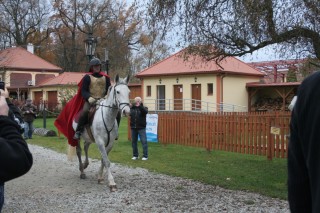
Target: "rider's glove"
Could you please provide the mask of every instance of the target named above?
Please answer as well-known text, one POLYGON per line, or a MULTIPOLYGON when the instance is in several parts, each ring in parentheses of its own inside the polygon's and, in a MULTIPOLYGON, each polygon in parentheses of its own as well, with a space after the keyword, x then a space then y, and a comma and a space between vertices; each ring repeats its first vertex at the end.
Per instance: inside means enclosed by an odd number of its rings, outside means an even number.
POLYGON ((92 97, 89 97, 88 100, 88 102, 92 105, 96 103, 96 99, 92 97))

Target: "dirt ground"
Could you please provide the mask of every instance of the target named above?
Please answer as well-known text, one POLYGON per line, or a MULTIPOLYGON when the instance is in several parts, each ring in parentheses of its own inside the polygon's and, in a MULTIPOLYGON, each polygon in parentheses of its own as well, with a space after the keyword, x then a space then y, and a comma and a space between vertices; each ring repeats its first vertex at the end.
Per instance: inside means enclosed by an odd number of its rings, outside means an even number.
POLYGON ((287 201, 271 198, 252 193, 237 191, 226 190, 222 188, 203 184, 190 180, 153 173, 141 168, 136 169, 116 164, 112 164, 112 169, 115 181, 118 187, 118 192, 110 192, 107 183, 101 184, 97 183, 96 175, 100 162, 91 160, 86 172, 88 178, 84 180, 79 178, 78 161, 71 162, 67 160, 67 156, 41 147, 29 145, 34 157, 34 164, 29 173, 19 178, 6 183, 5 188, 5 204, 2 212, 32 213, 67 212, 71 213, 75 212, 80 213, 98 213, 102 212, 115 213, 129 213, 142 212, 146 213, 165 212, 171 213, 190 212, 252 212, 267 213, 276 212, 282 213, 289 212, 287 201))

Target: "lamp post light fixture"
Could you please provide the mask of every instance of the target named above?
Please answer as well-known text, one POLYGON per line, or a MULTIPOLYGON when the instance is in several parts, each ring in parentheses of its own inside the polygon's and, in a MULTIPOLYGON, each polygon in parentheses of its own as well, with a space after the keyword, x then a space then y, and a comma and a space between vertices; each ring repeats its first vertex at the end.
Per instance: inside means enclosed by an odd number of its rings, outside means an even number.
POLYGON ((86 56, 88 57, 89 63, 93 57, 93 56, 95 52, 97 41, 97 39, 92 36, 94 35, 90 32, 91 33, 88 33, 87 39, 84 40, 85 46, 86 56))

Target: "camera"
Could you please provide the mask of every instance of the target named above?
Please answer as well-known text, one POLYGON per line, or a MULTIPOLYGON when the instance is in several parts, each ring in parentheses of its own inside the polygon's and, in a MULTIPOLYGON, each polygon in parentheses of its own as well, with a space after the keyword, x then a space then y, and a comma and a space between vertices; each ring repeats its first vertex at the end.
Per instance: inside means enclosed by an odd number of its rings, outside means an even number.
POLYGON ((1 81, 0 82, 0 89, 5 90, 5 82, 1 81))

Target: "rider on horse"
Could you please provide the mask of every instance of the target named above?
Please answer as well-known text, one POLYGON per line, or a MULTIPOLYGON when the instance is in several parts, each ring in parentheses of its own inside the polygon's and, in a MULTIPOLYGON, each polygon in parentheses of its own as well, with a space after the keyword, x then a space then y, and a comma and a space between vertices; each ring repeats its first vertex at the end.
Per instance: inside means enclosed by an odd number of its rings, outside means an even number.
POLYGON ((91 105, 95 104, 96 100, 106 95, 108 91, 109 86, 111 85, 110 81, 110 77, 101 71, 101 61, 97 58, 93 58, 89 63, 89 72, 82 79, 78 85, 78 91, 76 95, 69 101, 63 109, 54 123, 58 130, 66 136, 68 140, 68 143, 72 146, 77 146, 79 140, 84 127, 88 120, 88 112, 91 105), (81 113, 77 127, 76 132, 73 129, 72 124, 76 116, 79 112, 81 113))
POLYGON ((83 80, 81 88, 81 94, 83 98, 85 101, 81 112, 76 130, 76 131, 73 138, 76 140, 79 140, 84 127, 88 120, 88 116, 90 107, 91 106, 95 104, 97 100, 103 97, 107 94, 108 90, 108 89, 111 85, 110 81, 110 77, 105 74, 101 72, 101 63, 99 59, 98 58, 94 58, 90 61, 89 66, 89 70, 90 74, 84 75, 83 80))

